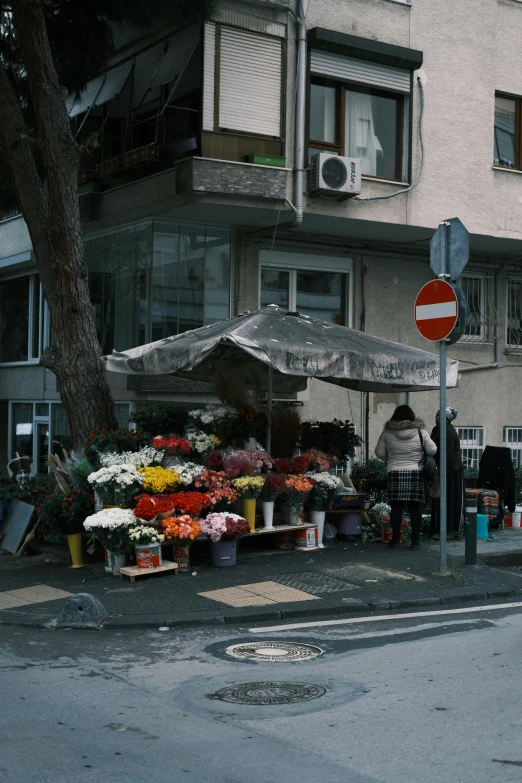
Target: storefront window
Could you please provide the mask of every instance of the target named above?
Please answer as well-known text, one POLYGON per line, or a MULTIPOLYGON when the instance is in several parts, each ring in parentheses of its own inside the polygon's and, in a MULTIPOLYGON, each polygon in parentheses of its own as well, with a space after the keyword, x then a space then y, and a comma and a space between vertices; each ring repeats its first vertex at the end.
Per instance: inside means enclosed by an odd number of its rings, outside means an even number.
POLYGON ((33 402, 28 403, 14 403, 12 406, 12 421, 13 443, 13 449, 11 457, 15 457, 17 452, 21 456, 33 457, 33 402))
POLYGON ((39 359, 42 348, 45 344, 44 323, 44 300, 38 276, 33 274, 0 281, 0 363, 5 363, 35 361, 39 359))

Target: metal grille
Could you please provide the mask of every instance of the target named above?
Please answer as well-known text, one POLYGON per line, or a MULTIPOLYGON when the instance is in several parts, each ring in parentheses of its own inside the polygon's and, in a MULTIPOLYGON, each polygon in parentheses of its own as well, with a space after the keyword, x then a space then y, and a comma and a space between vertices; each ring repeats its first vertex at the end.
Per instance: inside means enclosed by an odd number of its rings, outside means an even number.
POLYGON ((466 275, 461 278, 460 285, 466 297, 468 305, 468 320, 462 340, 475 341, 480 342, 486 340, 487 334, 487 316, 488 280, 486 275, 480 275, 466 275))
POLYGON ((522 427, 503 427, 503 446, 509 448, 510 447, 513 464, 515 468, 522 467, 522 427))
POLYGON ((484 427, 456 427, 460 440, 463 463, 466 469, 478 469, 483 450, 484 442, 484 427))
POLYGON ((506 342, 509 347, 520 349, 522 346, 522 277, 513 277, 508 279, 507 304, 507 327, 506 342))

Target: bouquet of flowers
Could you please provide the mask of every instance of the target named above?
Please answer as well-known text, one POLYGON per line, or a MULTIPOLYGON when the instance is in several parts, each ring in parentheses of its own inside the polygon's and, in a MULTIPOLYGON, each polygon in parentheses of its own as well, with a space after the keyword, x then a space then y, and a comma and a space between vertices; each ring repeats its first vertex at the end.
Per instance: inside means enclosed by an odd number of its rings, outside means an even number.
POLYGON ((266 452, 253 449, 239 449, 235 448, 224 451, 222 456, 224 469, 229 476, 248 475, 255 473, 259 473, 265 470, 270 470, 273 466, 273 460, 266 452))
POLYGON ((195 479, 200 476, 204 471, 204 467, 193 462, 188 462, 183 465, 176 465, 175 470, 178 475, 179 479, 181 485, 187 487, 194 483, 195 479))
POLYGON ((104 505, 128 505, 133 497, 144 483, 143 470, 157 470, 157 468, 136 469, 135 465, 124 464, 104 467, 88 476, 88 481, 91 485, 93 489, 100 497, 104 505))
POLYGON ((208 494, 199 492, 179 492, 168 496, 173 505, 174 509, 176 513, 187 514, 193 517, 198 517, 202 509, 211 506, 212 504, 208 494))
POLYGON ((256 409, 252 406, 247 405, 237 409, 238 416, 234 424, 234 434, 238 437, 244 439, 252 437, 259 439, 265 439, 268 421, 265 413, 256 409))
POLYGON ((278 474, 269 473, 266 477, 264 484, 259 497, 262 502, 274 502, 286 488, 286 476, 278 474))
POLYGON ((244 476, 232 480, 231 483, 232 487, 237 491, 241 499, 254 499, 259 496, 265 482, 265 478, 261 476, 244 476))
POLYGON ((325 472, 337 464, 338 460, 337 457, 322 452, 312 448, 306 455, 309 459, 309 470, 316 472, 325 472))
POLYGON ((103 510, 86 518, 83 524, 84 529, 99 540, 106 550, 116 552, 122 552, 128 544, 130 528, 136 527, 136 519, 131 509, 125 509, 113 508, 103 510))
POLYGON ((231 407, 219 405, 210 405, 206 407, 190 411, 189 416, 202 431, 208 434, 215 433, 221 441, 230 440, 233 427, 238 415, 236 410, 231 407))
POLYGON ((227 540, 232 540, 241 538, 249 533, 249 527, 247 521, 239 515, 226 512, 217 513, 213 512, 200 522, 201 532, 206 533, 214 544, 222 539, 227 540))
POLYGON ((114 465, 128 464, 137 467, 149 467, 150 465, 159 464, 163 456, 163 452, 156 449, 151 446, 145 446, 134 452, 124 452, 120 453, 114 452, 99 453, 99 462, 104 467, 108 467, 114 465))
POLYGON ((304 503, 311 491, 314 485, 314 480, 304 475, 288 475, 285 480, 285 488, 279 498, 282 504, 286 506, 298 506, 304 503))
POLYGON ((194 520, 188 515, 183 515, 178 517, 169 517, 162 522, 162 526, 164 530, 165 537, 169 539, 173 539, 177 541, 183 541, 194 540, 199 534, 200 530, 200 526, 198 522, 194 520))
POLYGON ((188 454, 191 450, 191 443, 184 437, 170 434, 166 437, 162 436, 157 436, 153 439, 152 444, 155 449, 162 449, 164 453, 168 455, 183 454, 188 454))
POLYGON ((113 430, 102 428, 94 428, 89 434, 89 436, 84 446, 85 454, 89 461, 96 466, 100 464, 100 455, 107 452, 116 453, 140 451, 141 447, 148 445, 150 441, 150 437, 140 430, 130 430, 125 428, 113 430))
POLYGON ((41 530, 52 534, 65 535, 82 532, 84 519, 94 513, 94 499, 92 493, 74 489, 65 494, 58 492, 54 493, 45 500, 38 513, 41 530))
POLYGON ((286 458, 282 458, 274 460, 274 468, 278 473, 297 474, 301 474, 308 470, 310 463, 310 455, 302 455, 290 459, 286 458))
POLYGON ((329 509, 333 499, 337 492, 343 485, 343 483, 340 477, 332 475, 326 472, 321 473, 307 474, 315 483, 309 496, 308 501, 311 510, 316 511, 325 511, 329 509))
POLYGON ((239 498, 239 494, 231 485, 229 480, 224 472, 205 470, 202 475, 196 478, 194 483, 197 488, 204 487, 213 506, 225 506, 234 502, 239 498))
POLYGON ((155 528, 147 526, 136 526, 138 527, 131 528, 129 532, 129 543, 134 546, 163 543, 165 539, 164 535, 157 532, 155 528))
POLYGON ((223 461, 223 457, 222 453, 217 451, 209 454, 205 455, 204 460, 205 465, 211 470, 216 471, 222 471, 224 468, 223 461))
POLYGON ((141 495, 133 511, 136 518, 150 522, 156 519, 158 512, 156 506, 156 499, 148 495, 141 495))
POLYGON ((170 491, 176 488, 180 483, 178 474, 176 470, 159 467, 148 467, 138 469, 143 478, 143 487, 146 491, 159 494, 170 491))
POLYGON ((220 440, 214 435, 208 435, 202 431, 196 431, 198 432, 188 434, 187 437, 193 451, 201 455, 213 450, 220 446, 220 440))

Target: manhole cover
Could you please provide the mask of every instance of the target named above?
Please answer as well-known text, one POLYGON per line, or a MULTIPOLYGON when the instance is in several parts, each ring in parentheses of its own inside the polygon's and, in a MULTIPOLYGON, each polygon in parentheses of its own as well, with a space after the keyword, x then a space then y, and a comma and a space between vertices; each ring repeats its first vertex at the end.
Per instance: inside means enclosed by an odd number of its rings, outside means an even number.
POLYGON ((256 705, 289 704, 318 698, 324 695, 326 691, 324 687, 312 684, 289 682, 250 682, 223 688, 213 694, 208 694, 208 698, 234 703, 256 705))
POLYGON ((273 662, 301 661, 314 659, 318 657, 323 653, 322 649, 314 645, 294 643, 265 641, 261 642, 253 642, 233 645, 226 648, 226 653, 231 656, 239 659, 256 661, 273 662))
POLYGON ((315 595, 325 594, 351 590, 358 588, 360 586, 316 572, 312 572, 297 573, 282 575, 273 577, 272 580, 280 584, 294 588, 315 595))

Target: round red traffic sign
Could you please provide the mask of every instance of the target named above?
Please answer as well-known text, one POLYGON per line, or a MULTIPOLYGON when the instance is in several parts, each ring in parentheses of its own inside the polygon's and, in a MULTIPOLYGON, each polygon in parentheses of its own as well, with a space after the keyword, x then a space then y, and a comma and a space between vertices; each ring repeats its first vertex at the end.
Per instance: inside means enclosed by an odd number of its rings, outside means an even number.
POLYGON ((452 286, 444 280, 433 280, 423 286, 416 298, 414 309, 414 316, 417 327, 422 336, 431 341, 440 341, 445 339, 453 330, 458 319, 458 302, 456 294, 452 286))

